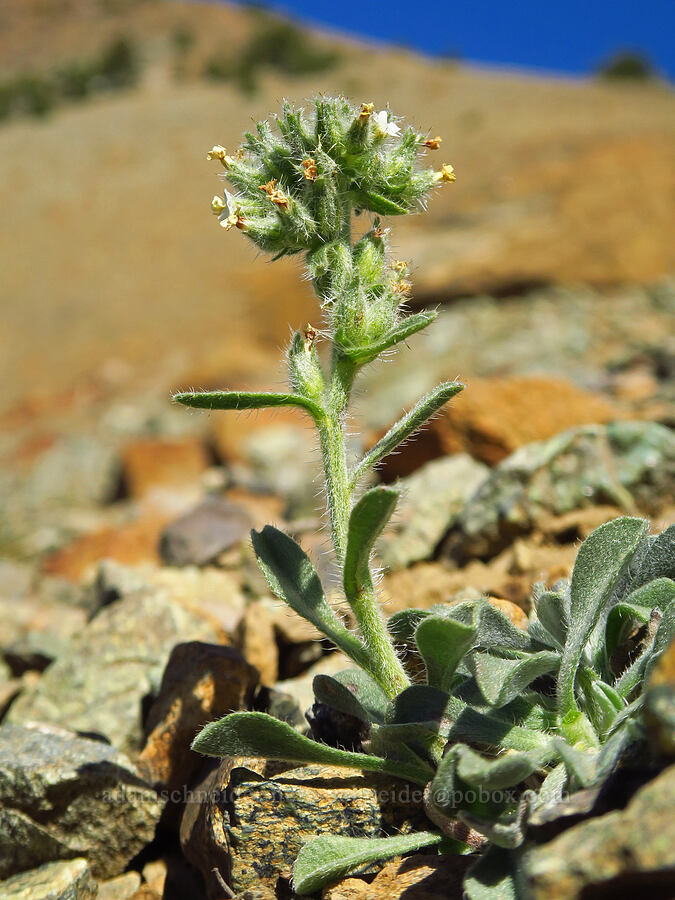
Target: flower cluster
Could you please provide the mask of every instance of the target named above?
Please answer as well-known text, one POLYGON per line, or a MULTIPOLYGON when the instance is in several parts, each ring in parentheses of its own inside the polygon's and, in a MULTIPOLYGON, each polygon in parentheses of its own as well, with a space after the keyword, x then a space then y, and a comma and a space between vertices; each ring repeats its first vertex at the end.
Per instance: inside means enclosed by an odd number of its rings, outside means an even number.
POLYGON ((455 180, 453 166, 443 165, 439 171, 418 166, 425 151, 438 149, 442 138, 428 138, 411 127, 403 127, 386 109, 376 112, 371 102, 355 107, 343 98, 318 98, 309 117, 285 103, 273 129, 269 120, 258 124, 256 134, 248 133, 242 148, 232 155, 218 144, 206 156, 222 162, 226 177, 237 192, 214 197, 211 205, 223 227, 240 229, 262 249, 281 255, 305 252, 308 270, 322 304, 331 314, 337 343, 348 349, 375 345, 385 340, 400 320, 399 308, 412 289, 403 263, 388 259, 388 232, 376 218, 372 228, 353 246, 351 241, 352 215, 367 211, 379 216, 405 214, 424 204, 435 185, 455 180))

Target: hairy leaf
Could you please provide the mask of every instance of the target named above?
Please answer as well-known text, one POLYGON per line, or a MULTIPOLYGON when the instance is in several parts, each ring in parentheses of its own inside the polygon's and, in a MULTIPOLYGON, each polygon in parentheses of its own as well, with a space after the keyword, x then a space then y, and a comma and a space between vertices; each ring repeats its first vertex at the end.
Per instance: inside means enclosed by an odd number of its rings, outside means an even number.
POLYGON ((515 861, 511 852, 493 845, 478 860, 466 874, 463 885, 464 891, 468 900, 517 900, 517 895, 513 872, 515 861))
POLYGON ((354 206, 367 209, 380 215, 405 215, 410 211, 404 206, 400 205, 389 199, 373 191, 362 191, 354 192, 354 206))
POLYGON ((493 759, 486 758, 469 748, 464 747, 459 755, 457 766, 457 771, 460 777, 469 784, 483 787, 487 790, 496 790, 517 785, 540 767, 541 763, 541 754, 535 751, 528 753, 517 751, 508 751, 493 759))
POLYGON ((373 344, 361 346, 347 346, 338 342, 339 352, 357 365, 363 365, 373 361, 384 351, 409 337, 413 334, 423 329, 433 322, 437 316, 436 311, 424 311, 407 316, 380 340, 373 344))
POLYGON ((359 669, 348 669, 331 676, 320 674, 313 678, 313 688, 316 699, 343 713, 354 716, 364 722, 383 723, 390 700, 382 689, 367 673, 359 669))
POLYGON ((384 838, 357 838, 332 835, 320 835, 303 846, 299 853, 293 869, 293 888, 298 895, 305 895, 316 892, 329 882, 342 878, 352 870, 361 866, 438 844, 443 840, 438 832, 418 832, 414 833, 384 838))
POLYGON ((535 805, 535 796, 533 791, 525 791, 521 797, 516 812, 494 818, 471 811, 460 811, 459 818, 468 825, 486 836, 494 845, 507 849, 513 849, 520 846, 524 840, 529 817, 535 805))
POLYGON ((344 626, 327 603, 318 575, 308 557, 295 541, 274 527, 267 525, 260 532, 252 531, 252 542, 261 569, 273 593, 316 627, 365 670, 370 670, 370 661, 361 641, 344 626))
POLYGON ((645 556, 642 560, 634 579, 634 587, 639 587, 656 579, 664 577, 675 579, 675 523, 650 541, 650 546, 645 556))
POLYGON ((412 608, 407 608, 394 613, 388 620, 387 625, 390 634, 395 642, 399 642, 408 645, 414 645, 414 635, 418 625, 425 618, 432 614, 429 610, 424 610, 412 608))
POLYGON ((173 397, 173 401, 189 407, 211 410, 234 410, 238 411, 287 406, 294 406, 305 409, 318 422, 323 418, 324 412, 318 404, 298 394, 263 392, 229 391, 189 391, 176 393, 173 397))
POLYGON ((437 604, 429 610, 430 614, 447 618, 471 626, 476 624, 477 628, 474 647, 488 650, 525 651, 532 649, 532 643, 527 633, 515 626, 503 612, 484 599, 479 599, 450 604, 437 604))
POLYGON ((487 713, 480 712, 467 706, 457 716, 450 730, 448 737, 449 741, 463 741, 484 744, 496 750, 505 748, 526 751, 539 750, 544 751, 550 744, 549 736, 537 730, 520 725, 494 711, 487 713))
POLYGON ((378 727, 372 736, 371 741, 372 749, 381 754, 388 757, 393 750, 395 758, 406 759, 405 755, 401 756, 394 748, 403 745, 413 752, 417 758, 427 764, 428 770, 427 781, 434 776, 434 767, 441 759, 445 745, 445 739, 439 735, 433 723, 414 723, 386 724, 378 727))
POLYGON ((583 698, 583 707, 597 733, 601 736, 607 734, 618 714, 625 706, 625 702, 617 692, 607 684, 606 686, 592 669, 585 667, 580 667, 577 676, 583 698))
POLYGON ((611 598, 612 593, 637 549, 644 539, 648 530, 648 523, 641 519, 623 517, 602 525, 590 534, 580 548, 574 567, 571 585, 570 625, 562 658, 558 680, 558 699, 562 715, 576 708, 575 683, 577 668, 587 640, 611 598))
MULTIPOLYGON (((669 645, 675 636, 675 603, 671 603, 665 610, 658 624, 654 638, 615 682, 614 689, 622 698, 629 698, 636 687, 644 680, 648 679, 653 668, 662 653, 669 645)), ((658 613, 653 613, 656 618, 658 613)))
POLYGON ((452 689, 455 673, 458 665, 474 641, 478 624, 469 625, 438 616, 430 616, 421 621, 415 632, 415 642, 426 666, 428 684, 448 693, 452 689))
POLYGON ((571 746, 564 739, 557 737, 552 740, 556 750, 564 763, 573 786, 577 789, 589 787, 595 779, 597 771, 598 752, 586 749, 580 749, 571 746))
POLYGON ((562 592, 550 591, 543 591, 539 596, 535 596, 534 603, 537 616, 539 621, 554 640, 556 646, 562 650, 565 644, 568 626, 568 622, 565 598, 562 592))
POLYGON ((248 756, 297 762, 342 766, 377 772, 384 772, 408 779, 423 785, 429 779, 426 770, 402 763, 397 763, 374 756, 337 749, 319 743, 301 735, 288 724, 264 713, 252 712, 236 712, 208 724, 193 741, 192 749, 203 754, 217 757, 234 756, 248 756))
POLYGON ((424 723, 434 727, 441 734, 446 734, 451 723, 450 718, 456 706, 446 692, 428 685, 414 685, 401 692, 391 701, 387 713, 386 720, 388 724, 424 723))
MULTIPOLYGON (((513 624, 509 618, 500 610, 484 599, 479 605, 479 626, 476 641, 476 646, 489 650, 498 649, 526 651, 531 649, 531 642, 527 633, 513 624)), ((459 607, 455 607, 454 613, 450 613, 453 617, 457 616, 459 607)))
POLYGON ((541 651, 519 659, 506 659, 483 653, 475 653, 471 659, 477 685, 486 701, 497 708, 504 706, 513 700, 533 681, 542 675, 555 671, 560 663, 560 654, 553 651, 541 651))
POLYGON ((343 580, 346 597, 350 600, 356 599, 364 588, 372 591, 373 587, 369 565, 370 557, 375 541, 387 524, 396 504, 399 495, 396 490, 388 487, 378 486, 365 493, 353 508, 349 521, 347 545, 343 570, 343 580))
MULTIPOLYGON (((410 733, 406 734, 403 729, 385 726, 373 729, 370 740, 364 744, 364 751, 386 759, 411 765, 421 772, 425 771, 428 782, 433 777, 437 760, 431 761, 428 747, 432 745, 432 738, 436 736, 429 732, 423 736, 423 740, 413 747, 414 739, 411 743, 407 743, 407 738, 412 737, 410 733)), ((419 733, 416 737, 420 737, 419 733)))
POLYGON ((352 489, 366 472, 384 458, 409 437, 440 409, 453 397, 463 389, 464 385, 458 382, 446 382, 437 387, 418 401, 413 408, 398 421, 389 430, 368 452, 356 466, 350 476, 350 482, 352 489))

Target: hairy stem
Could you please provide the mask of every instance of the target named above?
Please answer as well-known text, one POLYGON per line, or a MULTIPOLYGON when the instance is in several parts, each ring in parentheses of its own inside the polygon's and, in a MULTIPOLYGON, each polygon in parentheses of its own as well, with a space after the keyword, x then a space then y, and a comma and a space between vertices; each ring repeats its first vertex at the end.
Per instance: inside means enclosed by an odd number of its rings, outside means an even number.
POLYGON ((371 663, 371 671, 380 685, 391 698, 410 686, 410 681, 395 650, 385 624, 372 581, 370 586, 364 586, 354 598, 348 598, 366 645, 366 651, 371 663))
MULTIPOLYGON (((330 385, 325 419, 318 424, 326 483, 327 505, 333 544, 338 564, 344 566, 350 517, 352 506, 352 488, 349 483, 344 430, 346 413, 356 368, 351 361, 342 357, 334 348, 330 385)), ((373 675, 390 697, 409 686, 410 682, 396 653, 385 624, 370 574, 367 580, 354 594, 347 596, 367 649, 373 675)))
POLYGON ((334 355, 325 420, 318 425, 326 484, 327 506, 333 544, 338 563, 342 567, 345 557, 349 517, 351 509, 351 492, 349 487, 344 430, 345 416, 355 372, 354 366, 340 359, 335 351, 334 355))

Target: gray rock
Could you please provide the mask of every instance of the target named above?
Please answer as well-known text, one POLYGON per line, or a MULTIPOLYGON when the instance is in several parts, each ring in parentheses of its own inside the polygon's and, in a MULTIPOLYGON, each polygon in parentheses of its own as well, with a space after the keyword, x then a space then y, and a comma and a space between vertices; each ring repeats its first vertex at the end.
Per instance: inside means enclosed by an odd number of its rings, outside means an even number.
POLYGON ((250 518, 240 506, 222 497, 210 496, 193 509, 170 524, 163 532, 160 539, 160 554, 166 565, 179 566, 195 565, 203 566, 215 560, 221 553, 247 539, 252 525, 250 518))
POLYGON ((273 775, 257 761, 225 759, 200 791, 204 799, 199 808, 188 803, 181 828, 181 840, 186 857, 202 872, 211 898, 222 896, 213 878, 213 869, 217 867, 235 893, 259 887, 274 888, 279 876, 289 876, 299 849, 306 841, 320 833, 377 837, 429 827, 421 806, 421 791, 396 780, 334 767, 305 766, 273 775))
POLYGON ((669 896, 675 882, 675 765, 637 792, 625 809, 591 819, 569 829, 553 840, 526 853, 518 872, 522 880, 522 894, 535 900, 575 900, 583 896, 669 896))
POLYGON ((458 454, 429 462, 411 475, 398 481, 395 486, 402 491, 402 498, 396 511, 392 525, 378 543, 378 553, 386 568, 392 571, 406 567, 414 562, 430 558, 449 529, 456 521, 466 502, 488 476, 489 469, 466 454, 458 454))
POLYGON ((240 584, 239 574, 214 567, 199 568, 194 566, 188 566, 181 568, 157 567, 150 564, 136 567, 129 567, 111 560, 105 560, 101 563, 96 579, 89 589, 88 604, 92 614, 129 595, 141 592, 161 592, 182 603, 211 617, 229 633, 234 631, 246 607, 247 601, 240 584))
POLYGON ((0 883, 0 896, 5 900, 94 900, 99 896, 97 886, 93 880, 86 859, 77 858, 70 860, 45 864, 36 869, 18 874, 0 883))
POLYGON ((586 426, 567 430, 551 439, 522 447, 496 467, 468 501, 459 518, 456 530, 445 549, 448 554, 466 557, 474 555, 486 557, 495 554, 520 534, 527 533, 552 515, 560 515, 575 509, 604 503, 626 509, 657 510, 675 496, 675 434, 664 426, 647 422, 618 422, 604 426, 586 426))
POLYGON ((0 728, 0 878, 52 861, 86 856, 95 876, 107 879, 122 872, 127 864, 152 838, 162 808, 155 791, 140 778, 130 761, 108 744, 80 737, 70 731, 36 723, 25 726, 4 723, 0 728))
POLYGON ((83 609, 38 590, 22 596, 0 596, 0 648, 6 655, 13 670, 18 674, 28 668, 42 669, 67 648, 73 635, 84 627, 87 617, 83 609), (14 662, 8 657, 13 653, 14 662))
POLYGON ((72 641, 68 652, 50 665, 35 687, 21 695, 11 708, 7 718, 12 722, 41 721, 104 737, 120 750, 132 754, 140 749, 143 735, 143 703, 157 693, 163 672, 173 647, 182 641, 200 640, 217 644, 223 636, 216 626, 197 609, 192 609, 166 585, 139 589, 102 610, 72 641))
POLYGON ((14 554, 29 554, 52 548, 77 533, 78 529, 68 525, 66 511, 91 509, 109 500, 114 496, 120 477, 119 463, 115 448, 89 435, 73 435, 60 439, 56 444, 40 455, 27 473, 19 477, 8 473, 0 478, 0 547, 5 546, 14 554))

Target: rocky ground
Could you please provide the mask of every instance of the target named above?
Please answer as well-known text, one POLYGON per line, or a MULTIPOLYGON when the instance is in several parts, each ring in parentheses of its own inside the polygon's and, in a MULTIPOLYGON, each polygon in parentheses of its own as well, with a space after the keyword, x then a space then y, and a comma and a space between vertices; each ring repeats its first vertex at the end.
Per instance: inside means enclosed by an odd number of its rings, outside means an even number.
MULTIPOLYGON (((205 760, 188 749, 202 724, 237 709, 264 709, 306 731, 313 675, 338 671, 345 663, 310 626, 272 599, 252 556, 248 531, 272 522, 297 537, 340 602, 323 527, 316 443, 306 421, 296 412, 212 415, 171 406, 171 390, 187 387, 275 388, 284 380, 276 359, 289 325, 318 320, 315 304, 294 263, 265 264, 208 218, 208 201, 219 183, 203 154, 216 141, 232 144, 252 117, 267 114, 282 93, 298 101, 321 89, 386 104, 445 137, 442 154, 455 164, 459 181, 421 216, 396 224, 396 253, 413 260, 414 305, 440 305, 439 320, 392 361, 369 368, 359 384, 351 430, 354 452, 369 446, 419 395, 442 379, 461 377, 468 389, 373 476, 402 487, 402 500, 391 529, 381 538, 382 596, 387 612, 484 594, 522 626, 534 583, 568 576, 580 541, 596 526, 623 512, 646 515, 658 531, 675 518, 675 291, 672 235, 673 94, 664 84, 622 87, 491 72, 335 39, 342 57, 337 69, 286 83, 264 73, 255 96, 201 79, 199 66, 226 33, 233 47, 252 29, 249 14, 216 4, 10 0, 0 13, 0 55, 10 69, 60 63, 125 29, 144 39, 147 67, 138 89, 63 109, 45 122, 21 119, 0 128, 3 266, 2 393, 0 400, 0 897, 12 900, 201 900, 290 898, 289 867, 302 841, 320 831, 378 835, 412 827, 423 815, 418 803, 382 803, 386 781, 322 767, 290 768, 249 759, 205 760), (188 23, 195 33, 195 53, 178 83, 171 70, 170 35, 188 23)), ((671 898, 673 767, 649 783, 637 775, 614 805, 592 820, 572 809, 574 826, 537 847, 526 864, 537 900, 635 895, 671 898)), ((326 889, 325 900, 459 898, 465 862, 459 857, 415 855, 326 889)), ((672 762, 672 737, 658 736, 672 762)), ((672 660, 659 677, 672 686, 672 660)))
MULTIPOLYGON (((271 598, 251 556, 248 529, 272 521, 299 537, 330 586, 333 576, 317 507, 317 454, 307 424, 293 416, 248 417, 190 412, 170 406, 167 383, 130 384, 111 376, 42 404, 8 411, 2 436, 0 640, 0 829, 2 897, 91 898, 145 898, 256 896, 287 896, 290 865, 303 840, 320 830, 375 834, 408 827, 423 814, 416 806, 387 808, 379 802, 384 785, 374 778, 309 767, 287 771, 251 760, 204 761, 188 748, 202 723, 239 708, 267 709, 305 730, 313 676, 345 665, 306 624, 271 598)), ((414 397, 452 369, 471 372, 466 391, 377 475, 402 487, 403 499, 395 522, 378 547, 385 569, 382 590, 388 612, 484 592, 522 623, 534 581, 552 583, 569 572, 580 540, 602 522, 626 510, 649 515, 657 529, 673 519, 675 504, 675 439, 672 432, 673 352, 666 326, 675 311, 673 284, 665 281, 651 288, 623 288, 602 296, 589 289, 544 289, 504 301, 481 295, 445 307, 434 330, 390 363, 366 373, 354 415, 354 448, 370 444, 414 397)), ((325 897, 433 897, 462 881, 462 860, 419 857, 386 865, 374 880, 349 879, 325 897)), ((544 890, 559 891, 570 873, 542 863, 544 890)), ((622 876, 621 848, 603 880, 622 876)))

